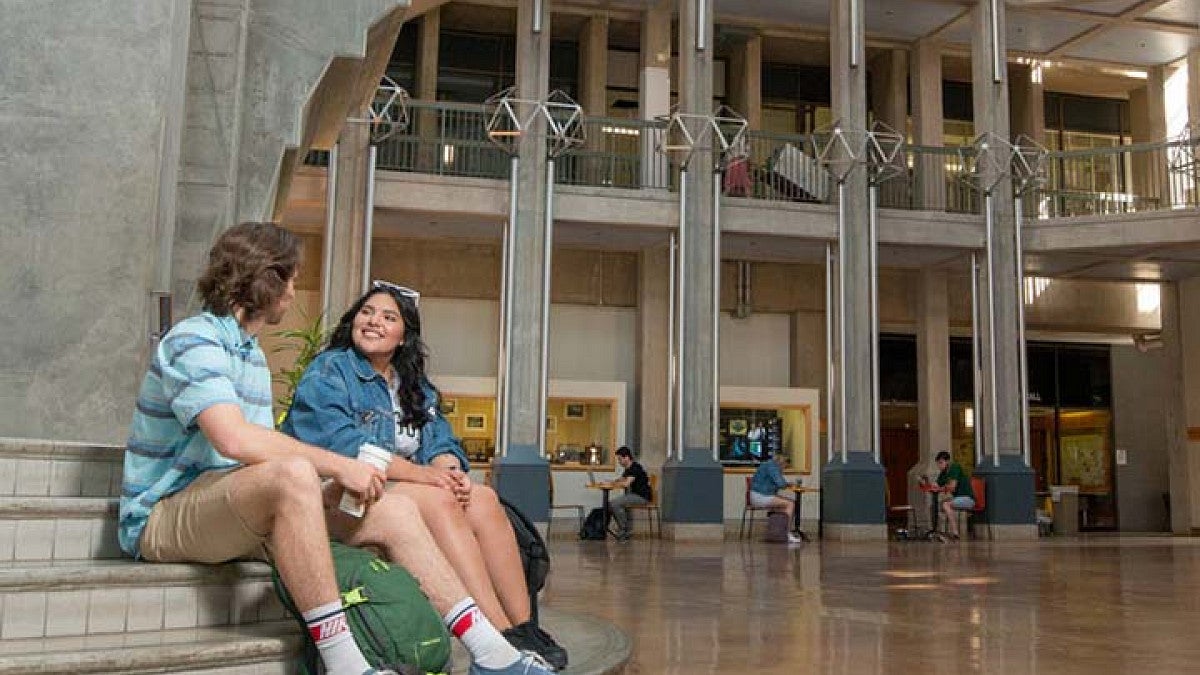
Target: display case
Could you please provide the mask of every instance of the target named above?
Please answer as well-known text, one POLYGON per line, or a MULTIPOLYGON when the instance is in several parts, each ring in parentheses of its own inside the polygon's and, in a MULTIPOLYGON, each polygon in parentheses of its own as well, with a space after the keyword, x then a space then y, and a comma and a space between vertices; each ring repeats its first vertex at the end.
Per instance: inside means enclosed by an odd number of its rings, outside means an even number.
POLYGON ((790 467, 789 472, 810 475, 815 464, 815 454, 819 440, 818 391, 813 389, 744 387, 722 387, 719 426, 718 459, 727 469, 751 471, 760 463, 781 454, 789 459, 790 467))
MULTIPOLYGON (((550 380, 547 404, 546 431, 547 459, 555 469, 611 469, 614 450, 625 443, 625 418, 626 384, 622 382, 606 382, 550 380)), ((432 378, 442 394, 441 410, 473 465, 486 466, 495 458, 497 432, 494 378, 447 377, 432 378)))

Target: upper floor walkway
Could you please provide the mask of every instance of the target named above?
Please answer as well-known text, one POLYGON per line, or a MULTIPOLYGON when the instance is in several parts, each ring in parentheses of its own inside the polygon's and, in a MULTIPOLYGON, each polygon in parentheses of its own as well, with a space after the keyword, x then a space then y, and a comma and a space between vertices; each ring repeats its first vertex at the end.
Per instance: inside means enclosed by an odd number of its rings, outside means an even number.
MULTIPOLYGON (((1024 248, 1031 253, 1106 251, 1115 256, 1145 255, 1147 248, 1179 250, 1200 244, 1200 169, 1195 160, 1199 138, 1047 154, 1043 179, 1022 197, 1024 248)), ((504 221, 508 213, 510 159, 504 150, 487 139, 487 107, 480 105, 412 101, 409 127, 378 144, 375 207, 383 212, 398 211, 410 219, 460 223, 504 221)), ((676 227, 678 168, 657 150, 666 126, 658 121, 587 117, 583 118, 584 144, 555 161, 556 221, 571 225, 666 229, 676 227)), ((722 231, 727 234, 823 241, 836 239, 836 187, 831 176, 816 160, 812 136, 749 131, 742 154, 722 172, 722 231)), ((904 145, 897 157, 895 177, 879 185, 881 245, 975 249, 983 247, 982 197, 969 179, 975 151, 970 147, 928 147, 904 145)), ((318 215, 323 189, 319 176, 309 172, 292 194, 318 215)), ((320 165, 328 158, 314 152, 307 161, 320 165)))

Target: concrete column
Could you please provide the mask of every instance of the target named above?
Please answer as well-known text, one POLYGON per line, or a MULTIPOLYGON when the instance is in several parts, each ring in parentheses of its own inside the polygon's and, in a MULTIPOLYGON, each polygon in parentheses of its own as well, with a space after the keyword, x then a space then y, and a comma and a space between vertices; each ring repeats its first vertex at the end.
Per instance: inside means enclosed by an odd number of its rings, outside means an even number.
POLYGON ((731 107, 747 120, 749 129, 754 130, 761 129, 762 119, 762 46, 763 40, 761 35, 753 35, 732 48, 729 66, 732 75, 729 79, 729 99, 731 107))
MULTIPOLYGON (((364 252, 367 196, 369 175, 368 157, 370 136, 367 124, 347 123, 337 142, 336 164, 333 168, 336 173, 335 190, 328 198, 333 200, 332 239, 331 254, 330 279, 321 281, 330 289, 326 322, 329 326, 363 293, 364 252)), ((321 264, 318 260, 307 264, 321 264)))
POLYGON ((1167 430, 1168 471, 1171 511, 1171 531, 1176 534, 1187 535, 1192 533, 1196 521, 1192 514, 1194 504, 1200 500, 1200 495, 1193 495, 1194 457, 1197 453, 1192 430, 1200 427, 1200 416, 1194 412, 1200 399, 1200 388, 1195 387, 1200 380, 1194 350, 1200 349, 1197 330, 1185 331, 1184 324, 1200 328, 1200 312, 1195 305, 1200 295, 1195 279, 1161 286, 1161 308, 1164 356, 1167 362, 1168 384, 1164 399, 1165 403, 1164 420, 1167 430), (1193 391, 1189 397, 1189 386, 1193 391))
POLYGON ((920 271, 917 311, 918 424, 920 444, 920 456, 918 462, 908 470, 909 503, 915 507, 914 514, 917 523, 927 526, 929 521, 929 510, 923 506, 928 498, 917 489, 917 480, 923 474, 928 474, 937 453, 951 448, 952 434, 952 416, 949 353, 949 307, 947 277, 945 270, 927 268, 920 271))
POLYGON ((1189 125, 1193 130, 1193 134, 1198 133, 1196 129, 1200 129, 1200 48, 1195 48, 1188 52, 1186 66, 1188 70, 1188 117, 1189 125))
MULTIPOLYGON (((1167 129, 1165 103, 1165 67, 1156 66, 1147 69, 1148 76, 1145 86, 1130 92, 1131 130, 1134 143, 1160 142, 1167 137, 1167 129)), ((1144 197, 1161 199, 1168 196, 1169 176, 1165 157, 1151 153, 1135 153, 1132 158, 1132 168, 1131 175, 1134 193, 1144 197)))
POLYGON ((872 111, 876 119, 902 134, 906 134, 908 115, 908 78, 909 64, 908 51, 903 49, 891 49, 881 53, 872 63, 871 72, 871 98, 873 102, 872 111))
POLYGON ((587 116, 607 116, 608 46, 609 16, 605 15, 593 15, 587 20, 580 34, 579 89, 579 102, 587 116))
MULTIPOLYGON (((552 262, 543 255, 546 230, 547 161, 544 129, 534 129, 519 140, 518 200, 513 253, 513 295, 510 299, 513 324, 510 365, 508 374, 510 406, 500 412, 508 430, 508 454, 493 461, 496 490, 537 522, 549 522, 549 464, 539 453, 538 443, 541 426, 541 363, 543 271, 552 262)), ((517 17, 517 54, 516 73, 518 98, 543 102, 548 95, 551 1, 519 0, 517 17), (535 32, 534 5, 542 7, 539 31, 535 32)))
MULTIPOLYGON (((669 0, 659 0, 644 12, 641 28, 641 39, 639 85, 639 119, 652 120, 669 114, 671 102, 670 68, 672 51, 671 38, 672 4, 669 0)), ((644 134, 642 138, 642 185, 660 187, 669 184, 668 163, 656 150, 657 138, 652 134, 644 134)))
POLYGON ((639 263, 638 318, 639 352, 638 358, 640 423, 637 448, 640 452, 640 461, 650 472, 659 472, 667 459, 667 435, 669 392, 668 385, 670 336, 668 331, 670 282, 669 277, 669 251, 666 246, 641 251, 639 263))
MULTIPOLYGON (((844 320, 846 419, 846 462, 838 457, 824 469, 822 479, 824 507, 825 536, 833 539, 886 538, 884 470, 874 457, 872 370, 872 309, 870 305, 870 244, 867 232, 869 212, 866 171, 860 167, 851 172, 845 183, 843 215, 846 223, 846 237, 840 244, 844 250, 846 313, 844 320)), ((840 120, 844 128, 853 132, 864 129, 867 123, 865 42, 862 10, 852 17, 851 0, 834 0, 830 5, 832 100, 833 117, 840 120), (851 58, 852 31, 860 37, 855 43, 857 53, 851 58)))
MULTIPOLYGON (((892 49, 883 52, 872 62, 870 84, 874 118, 907 137, 908 117, 908 51, 903 49, 892 49)), ((899 205, 907 202, 909 187, 904 180, 889 180, 880 186, 880 200, 883 205, 899 205)), ((903 157, 899 157, 897 163, 904 162, 903 157)))
MULTIPOLYGON (((421 101, 435 101, 437 97, 437 77, 439 68, 440 22, 441 7, 435 7, 422 16, 419 37, 419 49, 417 57, 417 90, 414 97, 421 101)), ((421 139, 420 150, 418 160, 420 168, 432 171, 439 160, 440 150, 435 140, 440 132, 437 112, 429 109, 422 109, 418 112, 416 121, 418 134, 421 139)))
POLYGON ((1019 135, 1026 135, 1041 144, 1045 145, 1045 98, 1041 67, 1024 64, 1009 64, 1008 69, 1011 101, 1010 105, 1011 129, 1014 139, 1019 135))
MULTIPOLYGON (((609 18, 605 15, 594 15, 587 20, 580 34, 579 87, 578 100, 585 114, 591 116, 607 116, 607 90, 608 40, 609 18)), ((591 184, 599 184, 607 168, 598 162, 588 162, 582 167, 587 174, 583 177, 591 184)), ((588 134, 585 140, 585 149, 595 152, 603 152, 607 142, 605 135, 593 129, 588 134)))
MULTIPOLYGON (((942 44, 932 40, 920 40, 913 46, 910 61, 910 81, 912 101, 913 131, 913 141, 917 146, 942 147, 944 135, 942 67, 942 44)), ((916 165, 917 171, 914 188, 916 205, 926 210, 940 211, 946 208, 945 158, 931 155, 922 155, 916 165)))
MULTIPOLYGON (((1022 291, 1015 267, 1015 218, 1011 178, 1003 178, 994 187, 991 209, 994 226, 993 253, 993 287, 988 286, 985 274, 981 271, 980 287, 985 298, 990 294, 995 310, 995 320, 989 325, 985 310, 981 344, 985 372, 992 371, 996 380, 995 401, 991 401, 989 387, 985 379, 983 412, 997 411, 994 420, 988 414, 976 417, 985 420, 984 439, 991 439, 990 429, 993 425, 999 454, 987 443, 985 459, 975 468, 975 473, 985 478, 988 498, 984 518, 990 525, 993 536, 1003 538, 1036 538, 1033 473, 1021 455, 1021 429, 1028 421, 1022 418, 1018 321, 1022 291)), ((980 0, 973 12, 972 60, 974 121, 977 134, 990 132, 1007 139, 1010 135, 1007 67, 1001 67, 999 82, 994 76, 992 21, 995 16, 1000 46, 1003 50, 1005 31, 1005 6, 998 0, 980 0), (995 1, 994 14, 989 7, 995 1)), ((983 184, 996 183, 989 167, 985 166, 982 171, 983 184)))
MULTIPOLYGON (((714 177, 712 148, 695 152, 684 178, 688 199, 683 206, 682 253, 684 260, 682 275, 686 291, 681 300, 683 309, 682 422, 683 457, 674 457, 664 466, 663 515, 672 537, 678 539, 721 539, 723 534, 723 469, 715 459, 712 444, 713 378, 718 376, 712 367, 715 345, 712 340, 713 302, 711 269, 719 262, 719 252, 713 248, 714 211, 713 197, 714 177)), ((712 114, 712 83, 714 43, 713 0, 679 0, 679 105, 683 112, 704 115, 712 114)))

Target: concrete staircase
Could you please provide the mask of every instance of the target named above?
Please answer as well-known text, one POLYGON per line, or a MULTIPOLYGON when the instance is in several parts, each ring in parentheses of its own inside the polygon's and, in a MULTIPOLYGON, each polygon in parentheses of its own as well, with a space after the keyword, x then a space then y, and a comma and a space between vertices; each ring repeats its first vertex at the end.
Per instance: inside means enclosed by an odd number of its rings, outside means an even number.
POLYGON ((281 607, 271 586, 269 566, 257 563, 233 563, 219 566, 139 563, 125 557, 116 544, 117 498, 120 488, 122 448, 73 443, 0 439, 0 675, 74 673, 218 673, 226 675, 293 673, 292 660, 301 643, 298 628, 281 607))
MULTIPOLYGON (((300 629, 280 605, 271 584, 269 566, 259 563, 233 563, 221 565, 155 564, 132 561, 118 548, 116 526, 124 448, 91 444, 0 438, 0 675, 51 675, 71 673, 207 673, 223 675, 291 675, 301 643, 300 629)), ((542 620, 571 653, 571 667, 561 675, 595 675, 620 672, 631 655, 631 642, 616 627, 597 619, 542 608, 542 620)), ((454 643, 454 673, 465 672, 468 661, 460 645, 454 643)))

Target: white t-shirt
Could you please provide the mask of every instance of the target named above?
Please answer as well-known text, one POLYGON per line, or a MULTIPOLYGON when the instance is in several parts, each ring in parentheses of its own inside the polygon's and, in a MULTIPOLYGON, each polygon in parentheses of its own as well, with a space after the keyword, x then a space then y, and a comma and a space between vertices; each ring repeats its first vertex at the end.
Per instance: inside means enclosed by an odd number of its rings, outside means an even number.
POLYGON ((398 389, 399 383, 393 378, 389 383, 388 389, 394 411, 395 427, 395 454, 410 460, 419 448, 420 444, 420 430, 404 423, 405 415, 403 408, 399 403, 398 389))

